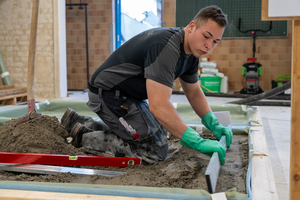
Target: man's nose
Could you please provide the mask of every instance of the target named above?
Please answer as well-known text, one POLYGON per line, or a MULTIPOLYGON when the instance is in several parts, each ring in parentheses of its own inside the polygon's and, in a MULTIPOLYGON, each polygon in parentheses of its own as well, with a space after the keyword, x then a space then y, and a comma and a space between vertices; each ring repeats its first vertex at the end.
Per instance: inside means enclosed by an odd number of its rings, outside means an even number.
POLYGON ((206 46, 205 46, 207 51, 208 51, 212 50, 213 46, 213 41, 211 40, 207 42, 206 46))

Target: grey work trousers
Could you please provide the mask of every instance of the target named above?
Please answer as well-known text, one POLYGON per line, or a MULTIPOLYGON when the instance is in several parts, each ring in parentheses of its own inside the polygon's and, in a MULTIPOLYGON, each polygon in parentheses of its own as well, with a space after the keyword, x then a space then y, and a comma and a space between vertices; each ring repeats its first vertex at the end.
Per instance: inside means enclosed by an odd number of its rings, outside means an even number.
POLYGON ((82 145, 89 149, 104 152, 118 156, 134 157, 141 158, 143 164, 152 164, 159 161, 164 161, 168 153, 168 142, 165 130, 159 122, 155 118, 149 110, 149 107, 146 101, 139 101, 131 97, 125 96, 116 91, 115 95, 110 95, 106 96, 103 90, 99 88, 98 95, 90 91, 88 92, 89 99, 87 106, 100 117, 105 124, 109 127, 111 132, 96 131, 94 132, 84 134, 82 140, 82 145), (121 116, 124 120, 135 132, 128 131, 120 121, 121 116), (122 109, 120 105, 127 102, 128 109, 122 109))

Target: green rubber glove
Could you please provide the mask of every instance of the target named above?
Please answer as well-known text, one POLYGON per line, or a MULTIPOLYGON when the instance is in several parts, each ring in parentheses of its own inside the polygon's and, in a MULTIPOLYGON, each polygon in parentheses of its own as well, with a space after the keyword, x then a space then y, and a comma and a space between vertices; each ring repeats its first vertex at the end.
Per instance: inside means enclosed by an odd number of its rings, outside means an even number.
POLYGON ((188 127, 184 133, 180 141, 180 144, 184 146, 198 151, 211 157, 214 152, 218 152, 220 162, 222 163, 220 164, 224 164, 225 161, 226 151, 222 144, 215 140, 216 141, 213 140, 203 139, 196 131, 189 127, 188 127))
POLYGON ((210 111, 202 117, 202 124, 211 131, 214 136, 219 140, 221 139, 222 135, 225 135, 226 137, 226 146, 229 147, 230 147, 232 140, 232 136, 233 134, 230 128, 224 126, 220 124, 219 124, 218 120, 212 111, 210 111))

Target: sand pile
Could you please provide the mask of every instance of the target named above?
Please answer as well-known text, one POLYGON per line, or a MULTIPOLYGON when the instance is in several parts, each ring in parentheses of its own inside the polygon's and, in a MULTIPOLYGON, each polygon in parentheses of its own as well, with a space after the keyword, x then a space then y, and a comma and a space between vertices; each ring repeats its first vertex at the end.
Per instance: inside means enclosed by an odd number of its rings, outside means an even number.
POLYGON ((44 115, 40 118, 31 120, 25 123, 22 123, 14 127, 14 125, 17 121, 17 119, 13 119, 3 124, 0 129, 0 151, 3 152, 34 153, 51 154, 81 155, 84 155, 84 153, 80 151, 72 145, 67 143, 66 139, 68 135, 63 126, 59 122, 57 118, 44 115))

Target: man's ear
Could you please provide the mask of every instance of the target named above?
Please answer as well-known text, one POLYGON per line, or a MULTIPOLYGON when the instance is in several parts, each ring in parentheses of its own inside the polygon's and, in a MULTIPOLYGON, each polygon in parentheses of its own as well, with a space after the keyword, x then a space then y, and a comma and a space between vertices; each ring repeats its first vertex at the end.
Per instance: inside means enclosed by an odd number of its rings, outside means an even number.
POLYGON ((196 22, 195 21, 191 21, 189 24, 188 28, 190 32, 193 32, 196 28, 196 22))

